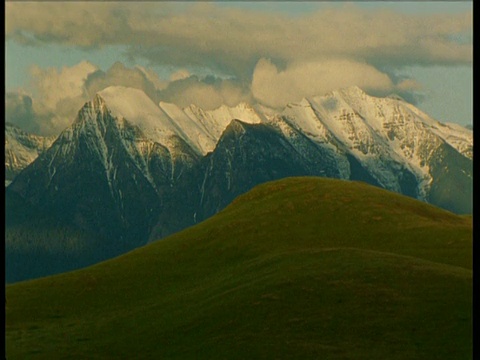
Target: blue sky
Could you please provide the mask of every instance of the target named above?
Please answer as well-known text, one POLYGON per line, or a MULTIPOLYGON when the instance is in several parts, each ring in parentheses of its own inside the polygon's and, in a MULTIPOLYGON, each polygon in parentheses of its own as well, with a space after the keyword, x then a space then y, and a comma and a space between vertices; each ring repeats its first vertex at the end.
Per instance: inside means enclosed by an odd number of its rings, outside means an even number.
POLYGON ((216 106, 219 100, 229 103, 245 100, 260 102, 269 106, 282 106, 284 102, 299 100, 289 93, 264 93, 261 80, 274 85, 280 81, 299 88, 298 96, 316 95, 340 84, 356 83, 370 93, 381 96, 395 91, 440 121, 466 124, 472 122, 472 2, 265 2, 253 3, 244 1, 209 3, 74 3, 8 3, 6 7, 6 90, 12 95, 5 101, 13 101, 9 109, 18 109, 19 95, 33 98, 33 109, 29 112, 38 129, 42 130, 42 121, 49 124, 50 132, 60 130, 68 121, 53 120, 49 117, 68 117, 80 103, 90 96, 90 92, 113 82, 131 86, 155 88, 155 96, 183 105, 188 99, 206 107, 216 106), (331 70, 332 61, 338 61, 346 76, 331 70), (213 83, 203 79, 207 74, 218 77, 213 83), (216 96, 217 102, 207 98, 206 90, 216 96), (121 62, 123 66, 110 69, 115 62, 121 62), (192 96, 181 99, 181 92, 192 96), (308 80, 317 76, 317 83, 308 80))

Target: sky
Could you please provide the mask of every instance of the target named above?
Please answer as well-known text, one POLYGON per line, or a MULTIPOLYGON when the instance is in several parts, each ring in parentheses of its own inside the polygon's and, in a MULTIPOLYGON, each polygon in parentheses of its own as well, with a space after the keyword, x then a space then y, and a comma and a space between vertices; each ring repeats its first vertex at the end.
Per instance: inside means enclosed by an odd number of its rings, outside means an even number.
POLYGON ((128 86, 141 89, 155 102, 168 101, 183 107, 193 103, 206 109, 212 109, 224 104, 233 106, 243 101, 280 109, 289 103, 299 101, 304 97, 321 95, 335 89, 355 85, 374 96, 384 96, 396 93, 440 121, 470 124, 473 120, 473 78, 472 71, 473 5, 472 1, 438 2, 377 1, 373 2, 232 2, 77 2, 7 2, 5 7, 6 91, 6 119, 28 131, 46 135, 57 134, 70 124, 81 106, 103 88, 114 85, 128 86))

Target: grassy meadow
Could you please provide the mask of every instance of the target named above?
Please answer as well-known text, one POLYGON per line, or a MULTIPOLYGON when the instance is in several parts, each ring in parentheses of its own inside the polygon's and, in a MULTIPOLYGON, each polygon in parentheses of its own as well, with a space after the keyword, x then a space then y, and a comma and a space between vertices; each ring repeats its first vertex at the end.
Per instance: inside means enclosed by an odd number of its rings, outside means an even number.
POLYGON ((472 217, 456 215, 413 199, 361 183, 321 178, 289 178, 261 185, 237 199, 223 211, 200 224, 111 260, 84 269, 6 286, 6 359, 366 359, 472 359, 472 217))

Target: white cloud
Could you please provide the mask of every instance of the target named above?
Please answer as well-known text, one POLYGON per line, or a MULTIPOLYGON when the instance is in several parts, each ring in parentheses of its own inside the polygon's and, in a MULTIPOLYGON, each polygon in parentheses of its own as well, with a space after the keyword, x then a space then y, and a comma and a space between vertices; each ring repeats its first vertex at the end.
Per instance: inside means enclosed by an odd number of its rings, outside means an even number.
MULTIPOLYGON (((132 59, 141 57, 152 64, 173 66, 179 69, 168 81, 161 80, 153 71, 140 67, 129 69, 120 64, 105 72, 99 70, 89 74, 85 87, 88 96, 110 85, 131 86, 142 90, 155 101, 161 100, 174 102, 182 106, 194 103, 208 108, 221 103, 233 104, 252 97, 271 106, 280 106, 305 96, 317 95, 338 87, 356 85, 376 93, 401 92, 403 96, 417 92, 420 86, 411 79, 395 84, 391 79, 400 69, 413 65, 471 65, 473 48, 471 40, 473 29, 473 12, 450 14, 411 14, 382 10, 363 10, 352 3, 292 17, 284 13, 267 12, 223 7, 213 3, 186 3, 148 2, 144 3, 110 2, 6 2, 6 39, 37 45, 52 43, 88 50, 110 45, 123 45, 132 59), (190 75, 193 68, 210 69, 213 74, 222 74, 235 79, 210 83, 190 75), (283 64, 281 69, 273 64, 283 64)), ((41 80, 37 87, 43 95, 35 98, 34 107, 52 109, 59 103, 76 105, 73 99, 80 99, 84 94, 78 85, 84 79, 75 75, 83 70, 77 67, 72 73, 38 70, 34 77, 41 80), (73 79, 71 83, 59 82, 61 77, 73 79)))
POLYGON ((158 101, 158 92, 166 88, 168 82, 160 80, 157 74, 150 69, 138 66, 131 69, 120 63, 116 63, 105 72, 87 61, 83 61, 71 67, 55 68, 42 68, 35 65, 30 68, 30 85, 28 95, 17 93, 10 93, 5 100, 9 111, 7 120, 12 121, 26 130, 45 135, 57 134, 71 124, 80 108, 98 92, 109 86, 118 85, 136 88, 143 91, 155 101, 158 101))
POLYGON ((32 100, 30 96, 24 94, 18 93, 10 92, 6 93, 5 102, 5 121, 14 124, 27 131, 35 133, 39 130, 35 123, 34 119, 35 117, 32 104, 32 100))
POLYGON ((139 65, 136 65, 135 68, 140 70, 148 81, 150 81, 154 86, 156 90, 163 90, 168 84, 168 82, 166 81, 161 80, 156 72, 151 69, 143 67, 139 65))
POLYGON ((173 74, 169 82, 161 80, 153 70, 139 66, 129 68, 118 62, 105 72, 88 62, 82 62, 74 66, 60 69, 35 67, 31 69, 32 98, 10 94, 7 104, 10 119, 23 127, 46 135, 58 133, 72 122, 81 106, 98 92, 109 86, 126 86, 142 90, 155 102, 163 101, 175 103, 182 108, 194 104, 207 110, 217 108, 222 105, 234 106, 241 102, 258 102, 271 107, 280 108, 291 102, 299 101, 304 97, 319 95, 338 88, 354 85, 377 94, 386 94, 396 91, 402 93, 419 91, 421 85, 412 79, 404 79, 395 85, 388 75, 365 63, 342 59, 291 63, 281 70, 269 60, 261 58, 255 67, 251 83, 231 79, 224 79, 213 77, 200 78, 189 74, 185 69, 173 74))
POLYGON ((288 66, 285 70, 281 71, 269 60, 261 59, 255 68, 252 83, 252 96, 265 105, 273 107, 282 107, 291 102, 299 101, 304 97, 322 95, 331 90, 356 85, 367 91, 386 92, 393 90, 394 86, 390 78, 370 65, 349 60, 327 60, 314 62, 296 63, 288 66))
POLYGON ((6 2, 6 38, 22 42, 39 43, 54 43, 87 48, 93 48, 109 45, 126 45, 130 50, 130 55, 144 57, 157 64, 168 64, 177 66, 200 65, 223 70, 238 76, 250 74, 255 63, 262 57, 282 60, 288 63, 318 61, 326 57, 350 59, 369 63, 405 65, 420 64, 472 64, 472 44, 459 42, 454 39, 456 35, 473 33, 473 17, 471 12, 458 14, 420 15, 398 13, 384 10, 362 10, 354 5, 326 9, 302 16, 290 17, 285 14, 261 12, 228 8, 209 3, 182 5, 159 3, 76 3, 56 2, 24 3, 6 2))
POLYGON ((396 89, 401 92, 408 91, 406 92, 413 91, 419 91, 423 89, 423 87, 420 83, 413 79, 405 79, 400 82, 396 85, 396 89))
POLYGON ((191 76, 185 69, 173 74, 172 81, 162 81, 152 69, 139 66, 129 68, 118 62, 106 71, 101 70, 91 63, 84 61, 76 65, 59 69, 34 66, 30 70, 31 82, 31 90, 28 95, 19 93, 9 93, 6 98, 7 120, 17 124, 26 130, 43 135, 57 134, 71 124, 80 108, 98 92, 110 86, 123 86, 135 88, 143 91, 156 103, 163 101, 171 102, 183 107, 194 104, 205 109, 211 109, 216 108, 223 104, 233 106, 242 101, 250 101, 250 95, 248 86, 243 86, 233 80, 210 77, 200 79, 196 76, 191 76))
POLYGON ((241 102, 249 102, 251 98, 248 86, 243 86, 239 83, 233 80, 213 78, 209 78, 201 79, 196 76, 190 76, 190 77, 173 81, 169 85, 165 90, 158 93, 158 96, 161 100, 174 103, 183 108, 188 106, 194 104, 206 110, 214 109, 224 104, 230 106, 234 106, 241 102))
POLYGON ((61 131, 71 123, 75 114, 89 97, 85 88, 85 82, 89 75, 99 70, 96 66, 86 61, 84 61, 72 67, 64 67, 60 70, 55 68, 48 68, 44 69, 34 65, 30 70, 31 82, 30 87, 33 103, 33 115, 30 121, 35 122, 29 127, 37 129, 40 134, 50 135, 61 131))
POLYGON ((122 86, 135 88, 144 91, 153 101, 157 101, 157 91, 165 88, 169 83, 161 80, 153 70, 142 67, 138 65, 132 68, 128 68, 119 62, 115 62, 106 72, 100 70, 89 75, 85 82, 85 87, 90 99, 98 92, 110 86, 122 86))
POLYGON ((50 110, 54 110, 60 100, 67 98, 75 98, 80 97, 85 98, 85 93, 84 84, 88 76, 98 70, 96 66, 86 61, 84 61, 72 67, 64 67, 60 70, 53 68, 49 68, 43 69, 35 65, 30 69, 31 81, 31 87, 38 100, 42 102, 43 106, 50 110))

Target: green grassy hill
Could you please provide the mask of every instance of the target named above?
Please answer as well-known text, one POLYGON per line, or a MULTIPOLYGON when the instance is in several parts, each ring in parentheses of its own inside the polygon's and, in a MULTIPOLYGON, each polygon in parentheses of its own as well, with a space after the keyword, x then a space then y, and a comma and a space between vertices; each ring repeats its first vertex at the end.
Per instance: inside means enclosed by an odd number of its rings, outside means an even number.
POLYGON ((412 199, 361 183, 319 178, 291 178, 265 184, 238 198, 225 210, 201 224, 112 260, 78 271, 6 286, 6 354, 8 359, 340 359, 470 359, 472 355, 472 217, 461 217, 412 199))

